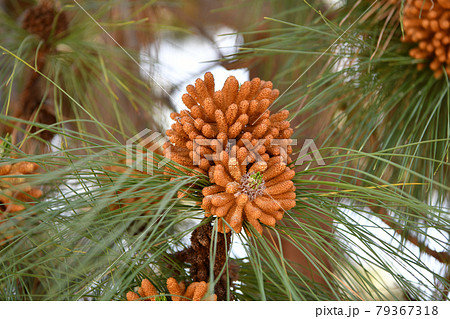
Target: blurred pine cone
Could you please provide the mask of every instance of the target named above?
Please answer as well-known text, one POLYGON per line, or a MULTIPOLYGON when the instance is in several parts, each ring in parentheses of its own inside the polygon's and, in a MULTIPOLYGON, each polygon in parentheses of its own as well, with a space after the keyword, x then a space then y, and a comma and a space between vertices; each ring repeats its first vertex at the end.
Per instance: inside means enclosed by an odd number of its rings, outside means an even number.
POLYGON ((35 163, 27 162, 25 161, 12 164, 8 164, 0 166, 0 244, 1 244, 8 239, 12 238, 16 233, 13 226, 7 226, 7 222, 19 212, 26 208, 23 204, 27 202, 30 203, 43 195, 43 192, 38 188, 30 186, 27 182, 27 175, 35 174, 39 166, 35 163))
MULTIPOLYGON (((413 42, 418 43, 418 47, 411 49, 409 53, 413 58, 420 59, 427 59, 431 60, 429 69, 433 70, 436 78, 440 77, 443 73, 442 66, 444 66, 446 72, 450 77, 450 0, 439 0, 435 1, 427 0, 407 0, 405 4, 403 23, 404 25, 405 34, 402 40, 405 42, 413 42)), ((418 68, 421 69, 425 66, 419 63, 418 68)))
POLYGON ((45 41, 49 39, 51 35, 57 35, 68 29, 68 21, 65 12, 57 11, 52 0, 41 0, 39 4, 27 10, 24 14, 22 23, 22 27, 29 32, 38 36, 45 41))

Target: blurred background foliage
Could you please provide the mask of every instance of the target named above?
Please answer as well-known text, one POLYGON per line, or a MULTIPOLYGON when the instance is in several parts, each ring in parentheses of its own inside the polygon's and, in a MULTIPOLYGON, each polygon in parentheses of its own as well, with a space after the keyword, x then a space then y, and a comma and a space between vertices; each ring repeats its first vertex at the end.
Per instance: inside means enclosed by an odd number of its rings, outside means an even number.
MULTIPOLYGON (((232 235, 232 247, 221 276, 232 279, 227 298, 235 300, 448 300, 450 283, 449 254, 449 179, 450 107, 449 82, 445 73, 437 80, 430 69, 416 70, 419 62, 407 54, 412 45, 402 42, 401 8, 405 1, 365 0, 324 1, 264 0, 178 0, 38 1, 0 0, 0 106, 1 166, 28 160, 39 165, 39 173, 27 176, 26 184, 43 189, 43 197, 26 200, 23 210, 11 215, 0 198, 0 233, 10 237, 0 244, 0 300, 125 300, 125 294, 147 277, 161 293, 166 294, 165 282, 170 276, 190 283, 189 266, 175 256, 189 245, 189 236, 203 219, 200 190, 210 182, 204 175, 187 176, 175 163, 169 163, 178 178, 170 179, 163 169, 154 167, 153 175, 130 169, 125 163, 125 141, 145 128, 165 133, 170 112, 181 109, 178 93, 209 69, 272 81, 281 93, 272 110, 288 109, 297 144, 293 146, 295 158, 308 138, 314 140, 326 165, 318 165, 310 152, 311 159, 296 165, 297 204, 274 229, 267 227, 264 236, 232 235), (164 77, 162 60, 167 59, 175 65, 177 56, 162 50, 169 40, 184 54, 211 48, 213 54, 189 74, 179 68, 164 77), (52 7, 49 21, 31 12, 37 4, 52 7), (225 51, 220 42, 222 29, 236 41, 225 51), (186 187, 193 191, 186 198, 177 199, 177 191, 186 187)), ((2 181, 0 190, 4 193, 8 186, 2 181)), ((210 249, 214 256, 216 239, 210 249)))

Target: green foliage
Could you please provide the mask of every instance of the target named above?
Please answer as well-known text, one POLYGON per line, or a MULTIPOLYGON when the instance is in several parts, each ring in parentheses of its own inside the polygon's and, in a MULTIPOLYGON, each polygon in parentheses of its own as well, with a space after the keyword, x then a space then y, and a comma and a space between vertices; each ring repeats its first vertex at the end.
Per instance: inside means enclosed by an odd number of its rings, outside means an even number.
MULTIPOLYGON (((321 1, 254 1, 254 5, 271 6, 271 15, 261 24, 252 24, 240 31, 247 40, 238 59, 264 61, 259 77, 272 80, 282 93, 274 108, 289 108, 295 132, 293 137, 302 141, 321 122, 319 150, 326 164, 322 167, 310 162, 297 166, 295 179, 297 206, 285 214, 283 222, 261 237, 248 223, 244 225, 246 231, 232 236, 232 250, 222 274, 228 278, 234 276, 232 267, 238 269, 236 282, 230 287, 228 298, 238 300, 346 300, 381 299, 448 300, 449 200, 450 188, 448 154, 450 139, 450 101, 448 78, 434 79, 431 71, 417 71, 408 53, 408 46, 400 42, 401 28, 399 24, 390 33, 386 31, 380 42, 389 44, 381 50, 379 37, 386 24, 375 14, 369 15, 371 2, 349 2, 339 10, 325 9, 321 1), (384 271, 402 293, 397 294, 385 283, 379 281, 370 269, 375 267, 384 271), (308 269, 286 258, 286 246, 292 247, 308 261, 308 269), (431 250, 442 256, 441 269, 425 259, 431 250), (304 275, 312 269, 321 280, 304 275), (244 256, 233 256, 240 248, 246 252, 244 256), (375 237, 376 230, 384 237, 375 237), (352 244, 357 239, 360 247, 352 244)), ((51 96, 57 121, 49 126, 33 119, 19 119, 12 116, 13 103, 23 89, 25 74, 35 70, 35 58, 42 43, 19 27, 5 12, 0 14, 0 31, 1 124, 21 133, 26 141, 43 143, 48 147, 46 152, 27 153, 5 133, 2 137, 0 166, 14 161, 5 150, 38 164, 42 170, 30 183, 44 188, 45 196, 16 215, 7 215, 0 225, 0 232, 13 224, 16 235, 0 247, 0 300, 124 300, 126 294, 147 277, 161 293, 161 300, 169 297, 165 281, 170 277, 190 282, 188 266, 176 259, 175 253, 189 246, 189 236, 203 218, 201 189, 209 184, 208 177, 201 175, 189 176, 178 164, 171 162, 160 168, 154 166, 152 175, 136 171, 125 165, 125 141, 139 130, 131 118, 130 109, 144 115, 149 127, 158 128, 152 117, 160 108, 147 97, 149 86, 131 66, 130 57, 138 58, 135 50, 124 51, 113 43, 97 40, 105 34, 83 11, 67 2, 62 7, 73 15, 67 35, 59 39, 43 70, 38 71, 46 84, 45 95, 51 96), (58 136, 60 143, 51 145, 38 134, 44 130, 58 136), (177 194, 187 188, 186 197, 179 198, 177 194), (38 128, 34 133, 27 129, 32 126, 38 128)), ((94 1, 87 9, 103 26, 114 1, 94 1)), ((215 256, 217 236, 224 236, 216 232, 211 243, 211 255, 215 256)), ((140 27, 136 21, 125 26, 131 29, 140 27)))

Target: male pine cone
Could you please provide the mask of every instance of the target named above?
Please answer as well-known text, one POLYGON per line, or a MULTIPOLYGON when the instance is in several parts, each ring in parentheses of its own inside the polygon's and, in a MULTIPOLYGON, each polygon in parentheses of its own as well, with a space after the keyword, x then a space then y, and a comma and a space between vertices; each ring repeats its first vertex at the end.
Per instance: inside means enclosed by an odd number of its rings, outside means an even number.
MULTIPOLYGON (((406 0, 403 18, 403 22, 405 34, 402 40, 405 42, 414 42, 418 43, 418 47, 411 49, 409 53, 413 58, 431 60, 429 68, 433 71, 436 78, 442 75, 444 67, 447 74, 450 75, 450 0, 438 0, 434 1, 428 0, 406 0)), ((419 64, 418 67, 423 68, 424 64, 419 64)))
POLYGON ((176 162, 189 168, 209 176, 212 186, 203 189, 204 196, 202 207, 208 216, 212 215, 225 218, 219 220, 219 232, 229 232, 231 228, 240 233, 244 219, 255 227, 260 234, 263 230, 261 223, 272 226, 283 217, 284 211, 295 207, 295 186, 291 180, 295 174, 287 165, 291 160, 290 155, 292 151, 290 138, 293 132, 287 119, 289 112, 285 110, 271 115, 269 107, 279 95, 279 91, 272 88, 272 81, 263 81, 258 78, 239 84, 235 77, 229 76, 221 90, 216 91, 213 75, 208 72, 203 79, 197 79, 195 85, 188 85, 182 99, 188 110, 183 110, 179 113, 172 113, 171 117, 175 122, 167 133, 171 141, 164 145, 164 155, 176 162))
MULTIPOLYGON (((172 277, 167 280, 167 287, 171 296, 172 301, 198 301, 205 300, 216 301, 218 297, 214 294, 210 296, 206 296, 208 291, 208 283, 204 282, 193 282, 186 288, 183 282, 178 282, 172 277)), ((153 285, 147 278, 141 281, 141 285, 138 289, 138 293, 133 292, 129 291, 126 296, 128 301, 135 301, 140 300, 149 301, 153 301, 162 300, 157 290, 153 285)))
POLYGON ((0 245, 14 236, 16 232, 14 227, 6 227, 8 219, 9 220, 21 211, 25 210, 24 202, 32 203, 37 198, 41 197, 44 193, 38 188, 33 187, 27 183, 27 176, 35 173, 39 166, 35 163, 23 161, 12 164, 7 164, 0 166, 0 245))

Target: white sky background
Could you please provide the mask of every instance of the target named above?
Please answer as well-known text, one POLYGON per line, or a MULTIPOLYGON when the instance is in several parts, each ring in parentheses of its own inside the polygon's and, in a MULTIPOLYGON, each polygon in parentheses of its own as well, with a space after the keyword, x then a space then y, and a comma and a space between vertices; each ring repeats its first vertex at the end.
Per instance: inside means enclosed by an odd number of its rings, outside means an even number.
MULTIPOLYGON (((445 267, 433 257, 420 252, 419 248, 407 241, 403 244, 400 235, 386 225, 379 219, 368 213, 356 213, 349 210, 342 210, 350 223, 359 225, 372 233, 373 240, 381 245, 385 243, 394 249, 403 249, 404 254, 414 260, 420 261, 433 271, 445 277, 445 267)), ((376 255, 374 257, 372 251, 368 250, 364 243, 356 236, 350 233, 345 225, 338 224, 336 235, 341 237, 351 248, 353 252, 352 257, 359 256, 372 260, 375 258, 380 258, 393 269, 400 274, 407 280, 413 283, 423 291, 430 295, 433 291, 429 289, 435 282, 433 273, 425 271, 423 267, 412 267, 411 264, 402 262, 402 260, 395 257, 376 247, 372 247, 376 255)), ((430 248, 439 252, 448 251, 448 246, 443 245, 443 243, 449 243, 448 234, 440 232, 433 228, 427 230, 428 237, 425 241, 430 248)), ((387 274, 383 277, 387 285, 395 286, 395 282, 391 276, 387 274)), ((419 240, 424 240, 423 236, 419 236, 419 240)), ((445 203, 445 207, 448 207, 449 203, 445 203)), ((366 263, 362 260, 362 264, 366 263)))
MULTIPOLYGON (((222 87, 223 83, 229 75, 234 75, 240 83, 249 79, 249 72, 245 69, 228 71, 223 67, 212 61, 221 58, 217 50, 218 48, 223 56, 235 53, 242 42, 242 38, 232 35, 220 35, 236 32, 226 27, 211 31, 216 43, 214 44, 199 36, 191 35, 183 38, 175 37, 170 32, 164 31, 157 42, 141 52, 142 67, 162 86, 168 91, 174 84, 177 88, 171 95, 172 99, 179 110, 185 108, 181 101, 181 97, 185 90, 186 85, 195 83, 196 78, 201 77, 207 71, 212 72, 215 78, 216 90, 222 87)), ((344 211, 349 219, 367 229, 372 229, 373 237, 390 244, 395 247, 400 247, 400 236, 383 224, 379 219, 366 215, 357 214, 350 211, 344 211)), ((380 249, 374 248, 378 255, 382 257, 390 266, 406 278, 420 287, 425 283, 429 288, 434 281, 432 273, 425 272, 421 269, 414 269, 408 265, 404 265, 385 253, 380 249)), ((419 248, 407 242, 406 246, 412 259, 420 260, 428 265, 434 272, 443 274, 443 266, 432 257, 419 253, 419 248)), ((346 241, 356 253, 371 259, 371 255, 358 238, 347 233, 344 225, 338 225, 338 234, 344 235, 346 241)), ((245 250, 239 240, 235 237, 232 254, 233 257, 246 257, 245 250)), ((168 128, 170 124, 169 111, 162 111, 160 121, 168 128)), ((429 234, 443 241, 448 243, 448 236, 429 229, 429 234)), ((441 251, 449 248, 428 240, 431 248, 441 251)), ((392 279, 386 278, 387 282, 393 283, 392 279)))
MULTIPOLYGON (((209 71, 214 74, 216 88, 221 88, 228 76, 233 75, 241 82, 249 80, 249 73, 247 69, 228 70, 214 62, 210 62, 221 58, 219 51, 224 56, 232 54, 236 52, 238 47, 243 43, 242 37, 234 35, 225 35, 236 32, 228 27, 222 27, 211 32, 215 45, 201 36, 191 35, 184 38, 175 37, 174 34, 168 31, 161 32, 159 39, 153 44, 146 49, 141 51, 141 66, 147 72, 141 72, 142 76, 147 77, 149 73, 153 79, 166 90, 169 91, 174 84, 179 88, 171 95, 173 103, 178 106, 178 110, 186 108, 180 99, 185 92, 185 87, 189 84, 193 84, 198 77, 202 78, 205 72, 209 71)), ((160 121, 168 128, 170 127, 170 111, 162 110, 160 121)), ((158 87, 153 88, 159 91, 163 91, 158 87)))

